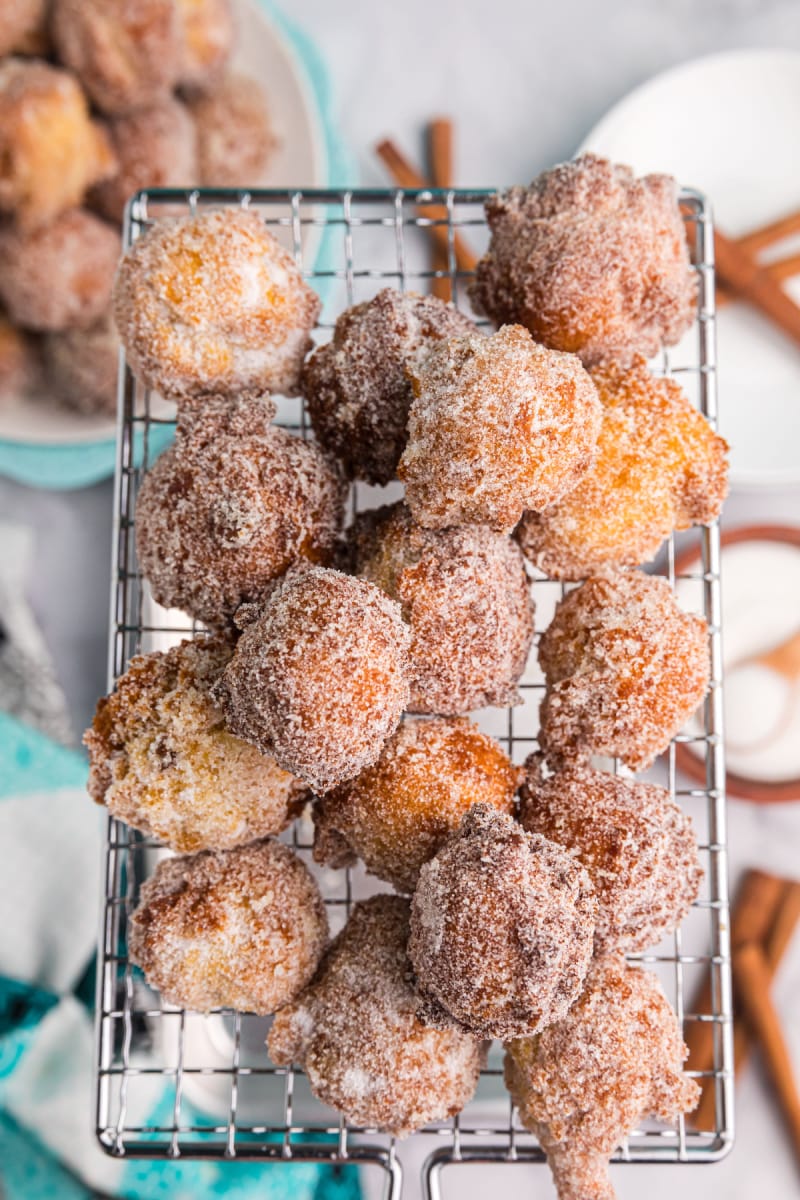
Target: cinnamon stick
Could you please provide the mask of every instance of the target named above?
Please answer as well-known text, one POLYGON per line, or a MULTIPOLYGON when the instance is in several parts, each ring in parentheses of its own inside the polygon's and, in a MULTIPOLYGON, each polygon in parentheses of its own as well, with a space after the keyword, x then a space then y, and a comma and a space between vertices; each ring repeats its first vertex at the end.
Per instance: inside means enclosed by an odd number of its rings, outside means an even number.
POLYGON ((779 1017, 772 1001, 770 989, 772 975, 764 950, 756 943, 750 942, 738 947, 733 956, 733 971, 741 1004, 757 1036, 772 1083, 778 1097, 799 1166, 800 1162, 800 1098, 794 1078, 791 1061, 784 1039, 779 1017))
MULTIPOLYGON (((391 140, 385 139, 376 148, 376 152, 397 185, 415 191, 424 191, 427 186, 425 181, 403 155, 391 140)), ((471 272, 475 269, 477 259, 457 231, 454 235, 454 250, 457 266, 460 271, 471 272)), ((446 205, 435 204, 420 204, 418 207, 421 214, 431 219, 446 221, 448 216, 446 205)), ((448 230, 445 224, 426 227, 429 235, 447 251, 448 245, 448 230)))
POLYGON ((716 271, 719 279, 759 309, 786 333, 791 339, 800 345, 800 309, 782 289, 779 283, 771 277, 767 269, 758 264, 740 245, 717 230, 715 236, 716 271))
MULTIPOLYGON (((451 188, 453 183, 453 131, 452 122, 447 118, 437 118, 431 121, 428 131, 428 147, 429 175, 434 188, 451 188)), ((431 266, 434 271, 448 271, 450 266, 448 250, 437 241, 432 241, 431 266)), ((431 282, 431 292, 444 301, 452 300, 452 292, 451 279, 442 276, 433 278, 431 282)))
POLYGON ((738 243, 741 248, 751 256, 768 246, 789 236, 800 233, 800 210, 788 214, 739 238, 738 243))
MULTIPOLYGON (((800 274, 800 254, 792 254, 783 259, 772 261, 763 265, 763 269, 775 282, 781 282, 800 274)), ((733 301, 737 298, 735 294, 727 289, 717 286, 716 300, 718 309, 733 301)))

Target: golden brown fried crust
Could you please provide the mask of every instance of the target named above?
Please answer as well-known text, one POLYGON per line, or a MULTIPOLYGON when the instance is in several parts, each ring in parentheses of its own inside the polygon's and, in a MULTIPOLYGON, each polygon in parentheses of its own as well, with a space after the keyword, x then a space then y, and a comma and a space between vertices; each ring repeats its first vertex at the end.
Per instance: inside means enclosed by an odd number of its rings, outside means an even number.
POLYGON ((0 405, 33 393, 41 378, 40 366, 37 354, 37 344, 35 340, 13 325, 0 310, 0 405))
POLYGON ((357 574, 373 583, 401 604, 403 615, 411 630, 411 693, 409 711, 456 716, 487 705, 506 705, 518 701, 517 682, 524 671, 533 635, 533 604, 522 558, 512 540, 486 526, 476 525, 429 531, 415 522, 404 503, 360 514, 349 532, 351 563, 357 574))
POLYGON ((177 7, 173 0, 52 0, 51 27, 55 47, 60 59, 75 72, 93 102, 102 113, 120 115, 165 99, 177 82, 182 63, 183 45, 177 7))
POLYGON ((603 408, 603 418, 595 459, 576 487, 557 503, 537 513, 525 513, 515 535, 528 559, 552 578, 576 580, 624 566, 636 566, 655 556, 663 540, 674 531, 709 522, 718 517, 728 490, 726 443, 691 404, 675 381, 650 375, 644 360, 638 357, 628 371, 614 365, 591 371, 603 408))
POLYGON ((136 553, 158 603, 178 608, 211 625, 228 624, 241 604, 262 601, 271 583, 295 563, 306 561, 325 563, 331 560, 343 520, 344 484, 315 446, 269 423, 275 409, 271 401, 245 395, 236 400, 208 399, 199 411, 181 414, 175 443, 158 459, 145 478, 136 501, 136 553))
POLYGON ((593 459, 602 413, 594 384, 576 356, 554 352, 534 343, 525 328, 508 325, 492 336, 453 337, 433 350, 422 365, 410 370, 415 396, 408 418, 408 441, 397 471, 406 484, 406 500, 415 520, 429 529, 471 523, 486 524, 500 531, 510 531, 526 509, 539 509, 554 503, 578 481, 593 459))
POLYGON ((350 308, 338 317, 331 342, 317 349, 304 366, 301 385, 312 427, 320 443, 341 462, 347 477, 384 485, 395 477, 399 460, 407 442, 407 421, 414 394, 408 372, 417 369, 440 340, 461 335, 481 336, 475 325, 452 305, 433 297, 384 289, 369 301, 350 308))
POLYGON ((314 860, 334 866, 347 866, 360 856, 369 872, 391 883, 401 892, 413 892, 423 863, 431 859, 474 803, 481 802, 510 815, 514 810, 514 795, 521 777, 499 744, 466 719, 436 719, 425 721, 404 721, 387 741, 377 762, 353 779, 330 791, 314 804, 314 860))
POLYGON ((588 972, 584 992, 564 1017, 534 1037, 516 1040, 506 1044, 505 1081, 525 1127, 536 1134, 547 1154, 561 1200, 613 1200, 615 1194, 608 1178, 608 1157, 642 1118, 655 1117, 671 1122, 695 1106, 700 1092, 695 1081, 682 1074, 681 1065, 687 1054, 675 1016, 654 974, 627 966, 621 956, 605 955, 595 961, 588 972))
POLYGON ((121 245, 118 231, 83 209, 73 209, 59 216, 46 226, 28 234, 12 227, 0 230, 0 296, 14 321, 25 328, 48 332, 90 327, 108 312, 113 281, 121 245))
POLYGON ((83 737, 90 753, 89 793, 97 803, 106 803, 112 815, 180 852, 229 848, 282 830, 304 805, 304 790, 296 779, 254 748, 225 731, 222 713, 211 697, 211 689, 233 654, 233 643, 223 636, 184 642, 166 652, 134 657, 113 694, 99 700, 93 724, 83 737))
POLYGON ((188 403, 210 395, 238 396, 242 391, 294 393, 320 307, 319 297, 305 283, 291 255, 280 246, 256 213, 230 208, 158 223, 135 242, 120 264, 114 290, 114 316, 130 365, 143 382, 169 397, 188 403))
POLYGON ((293 999, 312 978, 326 943, 328 931, 325 907, 315 881, 301 860, 287 847, 270 838, 233 849, 173 858, 159 862, 154 875, 142 887, 140 903, 130 919, 129 950, 131 960, 142 967, 149 984, 158 989, 167 1003, 203 1012, 222 1006, 266 1016, 293 999))
POLYGON ((0 177, 0 213, 12 217, 21 231, 31 232, 45 226, 60 214, 81 203, 88 187, 113 173, 116 167, 115 157, 107 136, 99 124, 91 119, 84 94, 72 74, 41 61, 10 58, 0 63, 0 161, 4 165, 0 177))
POLYGON ((27 54, 40 53, 44 48, 47 11, 47 0, 0 0, 0 57, 15 53, 27 54))
POLYGON ((593 889, 586 871, 568 851, 538 835, 527 834, 514 819, 480 803, 466 815, 458 832, 447 840, 434 858, 422 866, 412 904, 409 952, 420 994, 426 998, 425 1016, 435 1024, 444 1015, 481 1037, 515 1038, 531 1034, 563 1016, 579 993, 592 953, 596 906, 593 889))
POLYGON ((408 699, 408 630, 402 620, 399 606, 371 584, 322 567, 295 568, 274 585, 260 613, 245 630, 215 692, 225 712, 228 729, 274 757, 278 763, 320 793, 352 777, 378 758, 384 743, 397 726, 408 699))
POLYGON ((697 282, 690 263, 675 181, 670 176, 650 175, 637 180, 630 169, 589 154, 546 171, 527 188, 514 187, 489 199, 485 208, 492 238, 487 253, 478 264, 471 291, 472 301, 498 324, 517 323, 525 326, 539 342, 555 349, 577 353, 587 365, 613 361, 628 364, 636 353, 651 359, 663 345, 674 345, 695 318, 697 282))
POLYGON ((709 685, 710 670, 707 622, 701 617, 682 613, 666 580, 630 570, 607 578, 591 578, 560 602, 553 619, 539 642, 539 660, 546 677, 546 694, 541 706, 539 743, 552 767, 596 754, 620 757, 633 771, 649 767, 703 700, 709 685))
POLYGON ((207 187, 228 187, 240 185, 244 179, 255 183, 261 180, 271 155, 279 143, 273 132, 265 94, 260 84, 254 80, 238 75, 230 75, 210 94, 189 98, 189 108, 195 124, 200 181, 207 187))
POLYGON ((277 1012, 268 1040, 269 1055, 278 1066, 302 1065, 314 1095, 344 1114, 351 1124, 379 1128, 403 1137, 431 1121, 444 1120, 457 1114, 474 1093, 485 1054, 479 1042, 454 1026, 434 1030, 419 1019, 420 1001, 413 988, 406 950, 409 929, 408 900, 383 894, 356 904, 346 926, 327 950, 314 981, 293 1003, 277 1012))
MULTIPOLYGON (((216 89, 220 84, 221 78, 233 50, 236 32, 231 0, 176 0, 176 5, 182 51, 178 83, 183 88, 202 92, 216 89)), ((239 184, 253 182, 256 178, 244 175, 237 178, 239 184)))
POLYGON ((527 832, 538 833, 572 851, 587 870, 598 898, 598 913, 594 944, 605 950, 620 949, 627 952, 645 949, 675 929, 688 912, 699 891, 702 874, 698 858, 697 840, 690 820, 662 787, 621 778, 576 763, 544 779, 539 755, 526 762, 526 780, 520 794, 520 821, 527 832))

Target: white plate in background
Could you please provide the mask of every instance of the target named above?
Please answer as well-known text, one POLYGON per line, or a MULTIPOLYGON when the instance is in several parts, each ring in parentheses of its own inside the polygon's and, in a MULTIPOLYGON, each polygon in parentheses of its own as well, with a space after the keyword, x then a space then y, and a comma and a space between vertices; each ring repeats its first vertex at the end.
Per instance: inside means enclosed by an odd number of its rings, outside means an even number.
MULTIPOLYGON (((725 232, 736 237, 800 208, 800 168, 795 150, 800 119, 800 53, 787 50, 747 50, 727 52, 693 60, 660 74, 624 97, 588 134, 578 152, 590 150, 633 167, 637 173, 660 172, 672 173, 682 185, 698 188, 709 196, 716 221, 725 232)), ((800 484, 800 349, 748 305, 737 303, 725 307, 718 316, 718 346, 721 431, 731 444, 731 482, 737 486, 760 487, 800 484)), ((800 302, 800 277, 785 286, 800 302)))

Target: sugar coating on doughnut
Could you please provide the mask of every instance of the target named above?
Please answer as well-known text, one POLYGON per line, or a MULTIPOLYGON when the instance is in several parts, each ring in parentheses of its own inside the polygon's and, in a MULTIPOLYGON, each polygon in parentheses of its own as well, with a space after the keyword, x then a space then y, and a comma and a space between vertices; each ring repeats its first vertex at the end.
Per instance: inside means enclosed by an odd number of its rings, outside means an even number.
POLYGON ((649 767, 704 699, 710 682, 708 627, 704 618, 681 611, 666 580, 631 570, 606 578, 592 577, 558 604, 553 620, 539 641, 539 661, 548 684, 540 712, 539 743, 552 767, 596 754, 618 757, 634 771, 649 767))
POLYGON ((314 860, 336 867, 351 865, 359 857, 369 872, 391 883, 401 892, 413 892, 423 863, 431 859, 449 835, 457 830, 465 813, 478 801, 511 815, 521 771, 514 767, 498 742, 465 719, 404 720, 385 744, 378 760, 354 779, 341 784, 314 803, 314 860))
POLYGON ((528 559, 551 577, 575 580, 623 566, 634 566, 654 557, 666 536, 695 524, 707 524, 718 517, 727 493, 727 443, 714 432, 707 419, 694 408, 676 381, 651 375, 641 357, 628 370, 612 365, 591 371, 604 410, 595 459, 574 489, 555 504, 537 513, 525 513, 515 534, 528 559))
POLYGON ((0 311, 0 406, 31 394, 40 380, 41 374, 34 340, 17 328, 0 311))
POLYGON ((203 185, 214 187, 240 186, 261 181, 271 155, 278 143, 273 131, 264 90, 257 81, 238 74, 228 75, 212 92, 191 98, 189 104, 196 130, 199 176, 203 185))
POLYGON ((182 64, 184 49, 176 0, 52 0, 51 27, 55 47, 60 59, 74 71, 94 104, 103 114, 118 115, 148 106, 166 97, 176 84, 182 64))
POLYGON ((28 41, 37 36, 45 23, 47 0, 0 0, 0 56, 5 56, 15 52, 27 52, 28 41))
POLYGON ((138 558, 157 601, 167 607, 176 607, 211 625, 228 624, 241 604, 261 601, 271 582, 298 561, 327 562, 331 559, 343 519, 344 484, 315 445, 269 423, 275 409, 270 401, 243 395, 238 400, 207 399, 202 408, 180 414, 175 443, 159 457, 143 481, 136 504, 136 538, 138 558))
POLYGON ((522 557, 512 540, 483 524, 430 530, 416 523, 403 502, 358 515, 349 533, 354 570, 400 603, 412 635, 410 654, 411 692, 409 711, 455 715, 488 705, 508 705, 519 701, 517 683, 525 668, 533 635, 533 603, 522 557))
POLYGON ((682 1073, 682 1064, 688 1053, 675 1015, 654 974, 627 965, 621 956, 610 954, 599 957, 590 968, 583 993, 566 1015, 534 1037, 519 1039, 506 1044, 505 1080, 523 1125, 538 1137, 547 1155, 560 1200, 614 1200, 616 1194, 608 1177, 608 1158, 640 1121, 651 1116, 671 1123, 696 1106, 700 1091, 696 1082, 682 1073))
POLYGON ((114 416, 117 410, 117 381, 119 358, 119 341, 109 313, 92 326, 48 334, 43 341, 43 355, 48 381, 54 393, 65 405, 81 413, 114 416))
POLYGON ((343 1114, 352 1125, 379 1128, 402 1138, 429 1122, 452 1118, 473 1095, 485 1055, 476 1039, 451 1025, 436 1030, 419 1020, 420 1001, 413 988, 406 950, 409 929, 408 900, 397 896, 381 895, 356 903, 345 928, 331 944, 311 985, 291 1004, 277 1012, 268 1039, 269 1055, 278 1066, 302 1065, 314 1095, 343 1114))
POLYGON ((403 622, 399 606, 373 585, 322 567, 296 568, 278 581, 268 596, 258 617, 245 629, 216 692, 225 710, 228 729, 272 756, 283 767, 320 792, 354 776, 377 759, 388 736, 393 732, 408 701, 408 630, 403 622))
POLYGON ((338 317, 331 342, 318 348, 304 366, 301 385, 311 423, 318 440, 340 460, 348 477, 384 485, 395 477, 399 460, 406 444, 408 416, 414 393, 409 371, 418 371, 433 347, 445 339, 462 335, 481 336, 475 325, 453 306, 437 298, 386 288, 367 302, 351 307, 338 317))
POLYGON ((86 98, 74 77, 68 72, 36 60, 9 58, 0 63, 0 189, 0 213, 12 217, 20 230, 31 231, 46 225, 64 211, 80 204, 87 187, 111 174, 115 168, 115 157, 106 133, 97 122, 91 120, 86 98))
POLYGON ((0 297, 14 322, 34 331, 57 331, 91 326, 108 311, 115 270, 119 258, 121 242, 117 231, 94 215, 82 209, 73 209, 54 219, 50 224, 27 234, 10 226, 0 231, 0 297))
POLYGON ((426 998, 426 1017, 436 1023, 443 1013, 480 1037, 516 1038, 531 1034, 563 1016, 579 994, 592 953, 596 903, 589 875, 570 852, 539 835, 526 833, 513 818, 480 803, 465 816, 458 832, 447 840, 434 858, 422 866, 412 902, 409 953, 420 993, 426 998))
POLYGON ((324 903, 311 873, 289 847, 269 838, 239 847, 162 860, 142 887, 139 905, 131 916, 128 938, 130 960, 141 967, 149 984, 158 989, 165 1002, 202 1013, 219 1006, 266 1016, 293 999, 312 978, 327 941, 328 927, 324 903))
POLYGON ((122 223, 126 202, 134 193, 144 188, 187 186, 198 183, 197 140, 194 124, 187 108, 175 98, 167 97, 158 103, 109 120, 106 125, 119 167, 115 174, 92 190, 90 198, 91 205, 107 219, 122 223))
POLYGON ((472 336, 453 338, 436 347, 418 369, 411 371, 415 397, 408 418, 408 442, 397 471, 406 484, 406 500, 416 521, 430 528, 482 522, 500 530, 511 530, 526 509, 539 509, 554 503, 577 482, 593 460, 602 412, 594 384, 576 356, 549 350, 533 342, 528 332, 520 326, 506 326, 490 337, 472 336))
POLYGON ((182 853, 208 849, 225 849, 282 831, 303 805, 302 789, 295 779, 258 750, 225 731, 221 710, 212 699, 211 689, 233 654, 233 644, 223 636, 184 642, 166 652, 136 656, 120 679, 115 692, 99 701, 93 723, 83 739, 90 751, 89 793, 96 802, 106 804, 113 816, 182 853))
POLYGON ((136 241, 120 262, 114 293, 115 320, 131 366, 144 383, 173 398, 187 402, 212 394, 235 395, 244 390, 291 393, 295 390, 302 360, 311 344, 309 335, 320 309, 320 299, 305 283, 291 256, 278 243, 255 212, 229 209, 159 222, 136 241))
MULTIPOLYGON (((236 32, 231 0, 176 0, 176 4, 182 53, 178 82, 184 88, 204 91, 216 87, 234 48, 236 32)), ((240 178, 239 183, 248 183, 248 178, 240 178)))
POLYGON ((628 364, 636 353, 651 358, 665 345, 674 345, 693 322, 696 308, 697 279, 691 267, 676 183, 669 175, 650 175, 637 180, 630 169, 589 154, 545 172, 527 188, 516 186, 491 198, 485 206, 491 237, 488 251, 478 264, 471 292, 472 301, 498 324, 514 322, 526 326, 537 341, 553 348, 579 354, 587 365, 613 361, 628 364))
POLYGON ((594 941, 597 947, 633 952, 652 946, 678 926, 697 897, 702 876, 696 838, 691 822, 665 789, 574 764, 544 779, 539 756, 531 756, 526 764, 526 780, 520 795, 520 820, 527 832, 538 833, 572 851, 586 869, 594 885, 599 907, 594 941))

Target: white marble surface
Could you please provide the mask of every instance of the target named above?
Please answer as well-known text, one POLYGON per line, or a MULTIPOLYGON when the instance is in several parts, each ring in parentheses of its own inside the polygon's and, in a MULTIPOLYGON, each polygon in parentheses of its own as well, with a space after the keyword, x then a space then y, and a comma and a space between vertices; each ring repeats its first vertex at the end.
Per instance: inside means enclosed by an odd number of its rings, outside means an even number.
MULTIPOLYGON (((421 156, 421 129, 432 113, 452 114, 458 124, 457 182, 466 185, 498 185, 527 180, 545 165, 569 155, 598 117, 630 88, 665 67, 703 53, 739 46, 800 46, 798 7, 792 0, 622 0, 601 4, 580 0, 533 4, 528 0, 494 0, 490 5, 471 0, 405 0, 404 4, 350 0, 294 0, 286 9, 313 37, 329 65, 333 84, 335 117, 358 160, 361 184, 386 182, 370 148, 388 133, 417 158, 421 156)), ((36 531, 37 553, 31 596, 68 697, 76 733, 82 729, 105 682, 111 499, 110 484, 72 493, 41 492, 0 480, 0 516, 13 516, 36 531)), ((714 1167, 621 1167, 614 1172, 620 1200, 667 1200, 679 1191, 685 1200, 749 1200, 760 1192, 784 1200, 799 1193, 798 1174, 757 1064, 749 1069, 738 1090, 739 1139, 727 1161, 714 1167)), ((755 812, 748 804, 731 804, 731 852, 734 871, 756 860, 769 865, 780 852, 782 870, 800 869, 800 811, 755 812)), ((554 1195, 547 1173, 540 1168, 477 1168, 444 1176, 444 1197, 477 1198, 500 1185, 507 1198, 554 1195)), ((734 494, 725 515, 729 525, 764 519, 800 522, 800 493, 734 494)), ((795 998, 800 987, 800 946, 797 942, 778 979, 777 994, 800 1075, 800 1019, 795 998)), ((409 1149, 405 1196, 417 1196, 416 1153, 409 1149)))

